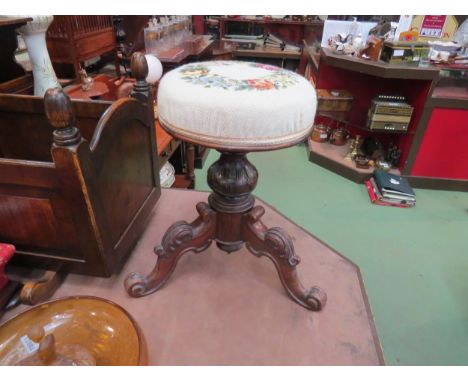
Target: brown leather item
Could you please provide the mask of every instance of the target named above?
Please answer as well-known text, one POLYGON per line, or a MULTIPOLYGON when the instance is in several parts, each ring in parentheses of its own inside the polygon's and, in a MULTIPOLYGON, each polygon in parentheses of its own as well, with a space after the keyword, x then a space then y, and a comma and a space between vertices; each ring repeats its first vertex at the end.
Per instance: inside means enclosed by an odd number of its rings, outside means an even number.
POLYGON ((339 90, 317 89, 318 102, 317 106, 317 110, 326 112, 329 111, 334 111, 343 112, 350 111, 352 107, 353 96, 349 91, 345 90, 339 90))
POLYGON ((358 56, 363 58, 367 58, 373 61, 377 61, 379 60, 381 51, 383 46, 383 42, 384 40, 374 35, 370 35, 367 40, 365 47, 361 50, 358 56))
POLYGON ((349 137, 349 133, 346 129, 342 128, 338 128, 338 129, 332 131, 330 135, 330 140, 329 138, 330 143, 336 145, 340 146, 345 145, 349 137))
POLYGON ((321 125, 316 125, 314 126, 311 134, 311 138, 313 141, 320 142, 327 142, 330 134, 330 128, 324 125, 319 124, 321 125))

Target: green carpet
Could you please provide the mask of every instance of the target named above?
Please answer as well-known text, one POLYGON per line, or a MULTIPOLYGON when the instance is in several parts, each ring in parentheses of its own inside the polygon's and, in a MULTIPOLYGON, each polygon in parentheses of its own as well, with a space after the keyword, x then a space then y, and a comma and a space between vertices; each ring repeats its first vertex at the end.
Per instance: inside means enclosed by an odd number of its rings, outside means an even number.
MULTIPOLYGON (((257 168, 260 175, 255 194, 357 264, 361 269, 387 364, 392 365, 468 365, 468 193, 417 189, 417 207, 408 209, 374 206, 370 202, 364 185, 359 185, 308 161, 305 145, 273 152, 249 154, 249 159, 257 168)), ((196 171, 196 189, 207 190, 206 171, 210 164, 218 158, 219 153, 211 150, 203 169, 196 171)))

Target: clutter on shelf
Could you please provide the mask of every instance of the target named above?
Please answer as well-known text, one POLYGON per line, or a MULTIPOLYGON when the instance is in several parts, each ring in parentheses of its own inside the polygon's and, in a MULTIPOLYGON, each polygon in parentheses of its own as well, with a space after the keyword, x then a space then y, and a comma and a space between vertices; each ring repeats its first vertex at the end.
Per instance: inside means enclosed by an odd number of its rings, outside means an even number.
POLYGON ((392 22, 383 19, 378 23, 367 22, 349 21, 326 20, 321 45, 332 49, 337 54, 350 55, 373 61, 379 61, 394 65, 427 66, 431 63, 436 64, 445 64, 468 65, 468 55, 467 51, 468 37, 468 24, 466 20, 459 26, 454 16, 400 16, 400 21, 392 22))

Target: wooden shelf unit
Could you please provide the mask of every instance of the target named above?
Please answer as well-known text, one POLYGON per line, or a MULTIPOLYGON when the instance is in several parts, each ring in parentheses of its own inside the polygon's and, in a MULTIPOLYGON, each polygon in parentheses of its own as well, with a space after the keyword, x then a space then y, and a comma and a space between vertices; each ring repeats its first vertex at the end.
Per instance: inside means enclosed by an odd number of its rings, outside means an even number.
POLYGON ((365 123, 360 124, 353 122, 348 118, 349 112, 320 112, 316 112, 318 117, 322 117, 330 119, 347 126, 347 127, 351 127, 357 129, 371 133, 380 134, 414 134, 414 131, 409 131, 387 130, 377 130, 368 128, 365 123))
MULTIPOLYGON (((344 177, 357 183, 362 183, 372 177, 374 169, 373 167, 366 169, 357 168, 353 161, 349 161, 344 159, 349 150, 349 143, 343 146, 339 146, 333 145, 327 142, 321 143, 313 141, 309 137, 307 144, 309 155, 309 160, 314 163, 318 164, 344 177)), ((401 176, 401 172, 397 169, 392 169, 390 172, 401 176)))
POLYGON ((235 22, 255 23, 260 24, 271 24, 290 25, 313 26, 323 26, 323 21, 319 20, 305 21, 297 21, 284 19, 266 18, 247 18, 225 17, 221 17, 217 19, 221 20, 219 21, 230 22, 228 21, 235 22))
MULTIPOLYGON (((325 89, 345 89, 351 92, 354 98, 352 108, 346 117, 339 113, 317 114, 316 123, 324 123, 332 126, 345 125, 353 136, 358 134, 364 137, 373 136, 379 139, 386 147, 391 143, 395 144, 402 150, 402 154, 398 170, 406 176, 408 164, 407 159, 415 138, 418 125, 425 104, 430 92, 433 81, 438 75, 438 70, 431 68, 420 68, 389 65, 381 62, 371 62, 367 60, 332 53, 329 48, 321 48, 320 59, 314 80, 316 88, 325 89), (380 94, 403 95, 414 108, 412 116, 407 132, 381 131, 374 131, 366 128, 366 118, 373 98, 380 94)), ((354 177, 354 181, 363 181, 362 177, 358 178, 354 177)))
MULTIPOLYGON (((337 124, 345 124, 352 135, 371 136, 377 137, 385 146, 390 142, 395 143, 403 152, 398 170, 415 187, 468 191, 468 153, 466 149, 468 142, 468 99, 462 89, 453 92, 449 89, 437 85, 441 78, 438 67, 418 67, 399 65, 391 65, 381 62, 373 62, 359 58, 335 54, 329 48, 321 48, 319 55, 307 46, 305 50, 309 67, 308 74, 317 89, 345 89, 351 92, 354 97, 352 109, 346 117, 341 113, 318 113, 316 119, 316 123, 337 124), (379 94, 404 95, 414 109, 407 133, 378 132, 363 128, 372 98, 379 94)), ((328 151, 317 151, 312 148, 309 160, 357 182, 365 181, 365 176, 350 169, 328 151)))
POLYGON ((417 66, 405 65, 398 65, 394 64, 390 65, 381 61, 373 61, 346 55, 334 53, 330 48, 322 48, 320 54, 321 61, 332 67, 338 68, 373 76, 381 78, 412 80, 433 80, 439 77, 439 69, 430 66, 423 68, 417 66))
POLYGON ((230 23, 245 23, 263 26, 263 34, 271 33, 284 40, 290 43, 297 44, 301 44, 304 39, 307 41, 320 40, 323 29, 324 22, 320 20, 308 21, 296 21, 280 19, 274 19, 258 18, 252 19, 225 17, 219 17, 219 28, 220 40, 226 35, 226 25, 230 23))

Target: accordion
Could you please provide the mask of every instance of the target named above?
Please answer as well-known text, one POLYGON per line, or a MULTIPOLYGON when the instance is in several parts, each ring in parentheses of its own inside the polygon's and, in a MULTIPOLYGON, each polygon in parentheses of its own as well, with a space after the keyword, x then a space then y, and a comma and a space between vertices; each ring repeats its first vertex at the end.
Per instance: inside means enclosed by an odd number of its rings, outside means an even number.
POLYGON ((407 131, 411 118, 413 110, 413 107, 407 103, 405 97, 388 95, 379 95, 372 100, 371 106, 368 112, 367 126, 370 130, 381 131, 407 131))

